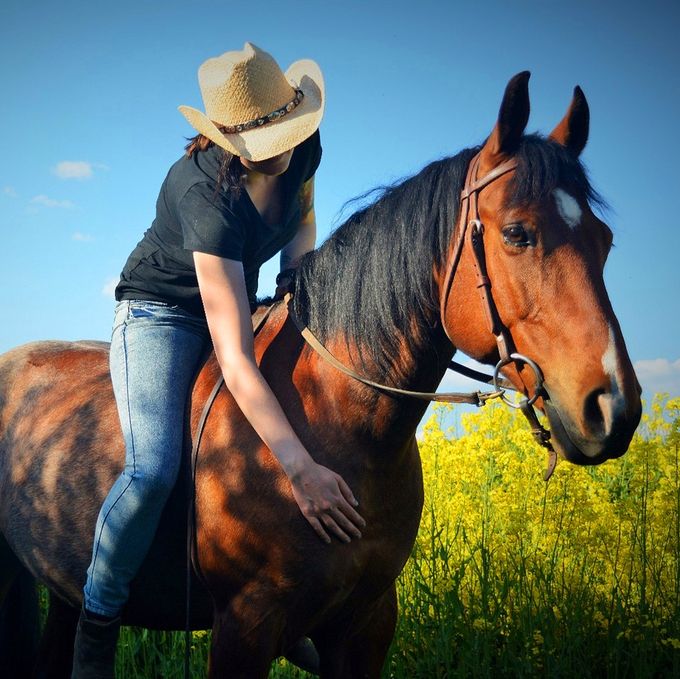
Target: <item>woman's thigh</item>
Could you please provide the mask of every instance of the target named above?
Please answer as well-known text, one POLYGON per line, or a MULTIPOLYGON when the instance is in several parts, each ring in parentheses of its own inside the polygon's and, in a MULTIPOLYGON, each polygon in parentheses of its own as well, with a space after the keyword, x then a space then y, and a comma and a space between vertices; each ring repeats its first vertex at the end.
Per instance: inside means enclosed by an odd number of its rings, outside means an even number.
POLYGON ((206 322, 175 307, 157 302, 131 300, 118 303, 112 338, 110 367, 126 448, 126 473, 144 476, 174 475, 179 462, 183 438, 183 429, 187 396, 209 337, 206 322))

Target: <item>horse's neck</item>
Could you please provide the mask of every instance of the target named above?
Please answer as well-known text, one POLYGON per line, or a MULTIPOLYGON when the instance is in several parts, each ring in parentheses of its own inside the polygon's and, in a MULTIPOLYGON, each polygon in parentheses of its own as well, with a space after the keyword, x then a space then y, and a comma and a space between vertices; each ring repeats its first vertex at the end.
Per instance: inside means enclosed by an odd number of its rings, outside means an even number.
MULTIPOLYGON (((363 377, 378 384, 405 390, 431 393, 435 391, 445 373, 453 353, 452 347, 441 333, 433 329, 430 337, 422 338, 420 347, 404 338, 399 355, 394 357, 391 370, 386 373, 373 362, 368 359, 361 361, 357 359, 356 352, 348 352, 343 338, 328 342, 329 351, 346 366, 363 377)), ((355 390, 361 395, 366 418, 370 421, 369 430, 379 439, 394 439, 394 443, 413 435, 430 402, 405 395, 394 395, 376 388, 359 384, 348 379, 347 388, 355 390)), ((324 358, 317 354, 313 359, 317 364, 316 371, 329 372, 324 358)))

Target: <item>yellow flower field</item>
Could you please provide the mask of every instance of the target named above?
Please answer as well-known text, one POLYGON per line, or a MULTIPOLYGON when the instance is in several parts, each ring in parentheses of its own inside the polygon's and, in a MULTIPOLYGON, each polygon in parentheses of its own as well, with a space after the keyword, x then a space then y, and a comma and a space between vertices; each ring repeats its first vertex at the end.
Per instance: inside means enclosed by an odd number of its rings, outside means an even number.
POLYGON ((658 398, 652 403, 626 456, 597 467, 578 467, 561 461, 548 485, 542 480, 547 458, 533 441, 523 418, 501 405, 489 406, 480 412, 462 416, 462 436, 455 438, 441 428, 443 408, 428 422, 420 445, 426 489, 426 503, 416 549, 401 579, 402 618, 388 676, 604 676, 664 676, 680 669, 680 623, 680 464, 678 458, 680 399, 658 398))

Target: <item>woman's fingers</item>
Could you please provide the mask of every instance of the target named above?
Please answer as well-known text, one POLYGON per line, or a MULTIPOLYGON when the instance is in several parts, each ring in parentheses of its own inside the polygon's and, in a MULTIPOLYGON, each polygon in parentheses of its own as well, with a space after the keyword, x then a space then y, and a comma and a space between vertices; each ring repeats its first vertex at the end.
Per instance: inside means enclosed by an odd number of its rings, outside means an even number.
POLYGON ((344 542, 350 542, 353 537, 358 539, 362 537, 361 532, 357 526, 357 524, 365 526, 364 520, 350 506, 345 503, 344 512, 351 512, 357 519, 352 520, 345 514, 341 508, 333 506, 325 511, 319 510, 315 511, 312 509, 305 513, 305 517, 318 535, 322 539, 326 542, 330 542, 328 531, 332 533, 344 542))
POLYGON ((306 516, 307 521, 312 527, 317 534, 324 542, 328 544, 331 542, 331 538, 325 530, 323 526, 320 521, 315 517, 311 516, 306 516))
POLYGON ((294 496, 304 516, 321 539, 328 543, 332 534, 344 542, 350 542, 352 538, 362 538, 361 530, 366 524, 363 518, 354 507, 358 504, 349 487, 339 475, 323 466, 312 462, 311 466, 306 469, 291 481, 294 496))
MULTIPOLYGON (((361 538, 362 536, 361 532, 358 526, 364 527, 365 523, 361 517, 350 507, 346 508, 355 514, 359 520, 350 518, 339 508, 333 508, 330 510, 335 523, 339 528, 343 530, 343 535, 348 533, 355 538, 361 538)), ((326 523, 327 527, 330 524, 326 523)))
MULTIPOLYGON (((342 529, 330 514, 326 514, 322 516, 322 520, 327 529, 333 533, 344 542, 348 544, 351 540, 351 537, 342 529)), ((360 533, 359 535, 354 537, 360 537, 360 533)))
POLYGON ((350 504, 355 507, 358 506, 358 502, 355 497, 348 485, 340 475, 336 474, 336 478, 340 491, 345 499, 350 504))
MULTIPOLYGON (((357 530, 365 527, 366 523, 362 516, 354 508, 358 506, 358 502, 347 484, 341 476, 336 475, 337 482, 344 501, 340 503, 340 508, 344 516, 355 526, 357 530)), ((356 536, 360 538, 360 533, 356 536)))
POLYGON ((364 519, 348 501, 346 496, 344 497, 339 497, 334 505, 332 505, 329 511, 337 523, 346 531, 356 538, 361 538, 361 530, 365 527, 366 523, 364 519))

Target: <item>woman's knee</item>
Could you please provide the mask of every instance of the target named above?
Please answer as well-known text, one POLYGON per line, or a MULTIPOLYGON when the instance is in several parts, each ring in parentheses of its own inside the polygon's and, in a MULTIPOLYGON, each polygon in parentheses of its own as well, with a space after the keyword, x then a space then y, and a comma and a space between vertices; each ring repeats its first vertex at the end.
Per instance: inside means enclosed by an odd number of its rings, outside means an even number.
POLYGON ((126 468, 125 475, 130 479, 130 485, 134 487, 134 491, 140 502, 145 503, 164 502, 174 487, 178 476, 179 468, 179 463, 168 461, 160 466, 140 466, 130 469, 126 468))

